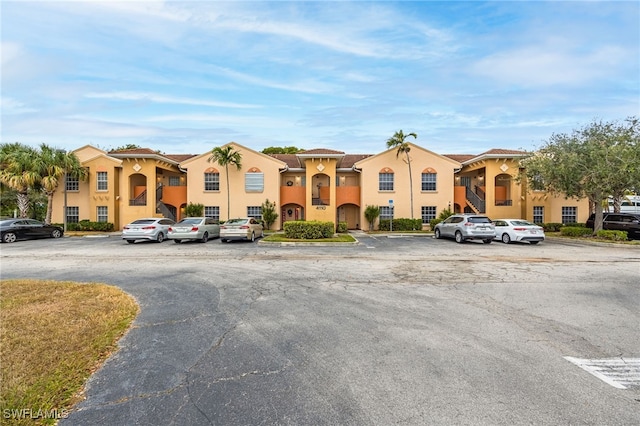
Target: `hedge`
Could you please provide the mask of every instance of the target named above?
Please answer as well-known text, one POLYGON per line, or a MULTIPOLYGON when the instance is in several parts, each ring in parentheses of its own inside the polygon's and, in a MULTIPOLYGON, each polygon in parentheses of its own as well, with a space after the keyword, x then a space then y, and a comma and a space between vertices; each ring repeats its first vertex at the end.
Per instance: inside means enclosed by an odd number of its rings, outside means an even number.
POLYGON ((348 229, 348 225, 347 222, 342 221, 338 223, 337 229, 337 233, 347 233, 348 229))
POLYGON ((297 239, 320 239, 333 237, 334 233, 334 222, 308 221, 286 221, 283 227, 286 238, 297 239))
POLYGON ((608 240, 619 241, 625 241, 628 239, 628 235, 627 231, 605 230, 600 230, 596 233, 596 237, 608 240))
MULTIPOLYGON (((393 231, 409 231, 422 230, 422 219, 397 218, 399 219, 393 219, 393 231)), ((390 231, 390 219, 380 219, 379 230, 381 231, 390 231)))
POLYGON ((582 226, 563 226, 560 230, 560 234, 564 236, 579 237, 585 236, 593 234, 593 230, 589 228, 582 226))
POLYGON ((114 224, 109 222, 92 222, 88 220, 82 220, 76 223, 67 223, 67 231, 93 231, 110 232, 114 231, 114 224))

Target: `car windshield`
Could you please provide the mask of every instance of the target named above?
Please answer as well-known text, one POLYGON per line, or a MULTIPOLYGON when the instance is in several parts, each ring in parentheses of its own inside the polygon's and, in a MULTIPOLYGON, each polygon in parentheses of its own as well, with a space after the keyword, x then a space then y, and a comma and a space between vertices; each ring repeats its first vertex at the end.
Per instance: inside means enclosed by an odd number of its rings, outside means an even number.
POLYGON ((231 219, 224 223, 228 225, 232 225, 245 224, 247 221, 247 219, 231 219))

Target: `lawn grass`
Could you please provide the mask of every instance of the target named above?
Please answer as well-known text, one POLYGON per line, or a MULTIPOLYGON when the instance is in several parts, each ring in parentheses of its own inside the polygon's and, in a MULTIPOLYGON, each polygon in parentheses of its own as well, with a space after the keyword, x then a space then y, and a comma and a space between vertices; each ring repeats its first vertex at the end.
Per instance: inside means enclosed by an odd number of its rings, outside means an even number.
POLYGON ((83 386, 88 378, 117 347, 116 342, 128 329, 139 311, 136 301, 118 288, 102 284, 65 282, 21 279, 17 280, 0 280, 0 422, 13 425, 28 424, 53 424, 57 421, 50 417, 65 417, 73 405, 82 399, 83 386))
POLYGON ((350 243, 357 242, 355 238, 349 234, 335 234, 332 238, 312 239, 298 239, 286 238, 284 233, 274 233, 263 238, 263 241, 268 242, 302 242, 323 243, 327 242, 338 243, 350 243))

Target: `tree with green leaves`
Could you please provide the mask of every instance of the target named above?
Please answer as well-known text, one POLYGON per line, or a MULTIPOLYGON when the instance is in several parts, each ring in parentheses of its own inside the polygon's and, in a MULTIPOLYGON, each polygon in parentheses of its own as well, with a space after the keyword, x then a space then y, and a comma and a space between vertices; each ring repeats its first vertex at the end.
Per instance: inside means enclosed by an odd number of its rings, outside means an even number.
POLYGON ((380 210, 379 206, 371 205, 367 205, 364 214, 366 219, 369 223, 369 231, 373 230, 374 224, 376 220, 379 216, 380 214, 380 210))
POLYGON ((242 156, 240 152, 234 149, 232 145, 212 148, 211 155, 208 160, 210 162, 217 162, 220 166, 225 167, 227 195, 227 220, 230 219, 230 200, 229 177, 229 165, 235 166, 238 171, 241 169, 242 156))
POLYGON ((0 181, 8 187, 16 191, 18 209, 20 218, 27 218, 30 204, 29 191, 37 185, 40 179, 37 163, 38 153, 34 148, 20 143, 12 143, 0 145, 0 181))
POLYGON ((417 134, 412 132, 405 135, 402 130, 398 130, 392 137, 387 140, 387 148, 396 148, 396 158, 404 154, 405 158, 405 162, 408 163, 410 191, 410 210, 411 220, 414 216, 413 199, 413 186, 412 182, 411 159, 409 153, 411 148, 409 144, 406 140, 410 135, 415 139, 417 139, 417 134))
POLYGON ((295 154, 303 150, 294 146, 289 146, 287 147, 270 147, 266 148, 261 151, 264 154, 295 154))
POLYGON ((625 190, 637 186, 640 181, 640 121, 636 118, 628 118, 623 123, 595 121, 569 134, 553 134, 543 147, 521 162, 522 170, 519 180, 526 178, 529 184, 529 190, 545 190, 564 195, 569 198, 588 198, 595 211, 594 232, 602 229, 603 215, 602 202, 610 196, 621 197, 625 190))
POLYGON ((66 185, 65 181, 68 176, 74 177, 83 180, 87 178, 87 171, 81 164, 75 154, 59 149, 54 148, 42 143, 37 160, 37 169, 40 176, 39 183, 43 192, 47 198, 47 205, 44 223, 51 224, 51 220, 53 207, 53 198, 56 191, 60 184, 66 185))
POLYGON ((267 199, 261 206, 262 218, 267 230, 273 225, 279 216, 276 210, 276 202, 271 202, 267 199))

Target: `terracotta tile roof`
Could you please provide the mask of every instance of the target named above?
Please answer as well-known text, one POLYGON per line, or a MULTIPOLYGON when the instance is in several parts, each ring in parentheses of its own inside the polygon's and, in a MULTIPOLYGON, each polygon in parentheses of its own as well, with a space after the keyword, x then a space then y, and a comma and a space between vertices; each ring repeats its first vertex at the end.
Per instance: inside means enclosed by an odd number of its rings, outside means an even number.
POLYGON ((346 154, 339 162, 337 166, 339 168, 352 168, 355 163, 369 157, 373 156, 373 154, 346 154))
POLYGON ((346 154, 344 153, 345 152, 328 149, 324 149, 321 148, 317 149, 313 149, 299 152, 298 154, 303 154, 307 155, 309 154, 313 155, 320 154, 320 155, 325 154, 329 154, 333 155, 340 154, 346 154))
POLYGON ((502 149, 491 149, 483 153, 477 155, 479 158, 479 156, 488 155, 518 155, 527 154, 527 152, 525 151, 516 150, 502 149))
POLYGON ((267 154, 270 156, 285 163, 286 163, 289 168, 300 168, 302 167, 296 154, 267 154))
POLYGON ((182 162, 194 157, 198 155, 190 154, 168 154, 163 156, 178 162, 182 162))
POLYGON ((136 149, 118 150, 113 150, 108 153, 110 154, 135 155, 145 154, 143 155, 157 154, 157 152, 152 150, 148 148, 134 148, 136 149))
POLYGON ((453 160, 461 163, 476 157, 478 155, 466 154, 443 154, 443 156, 449 158, 453 160))

